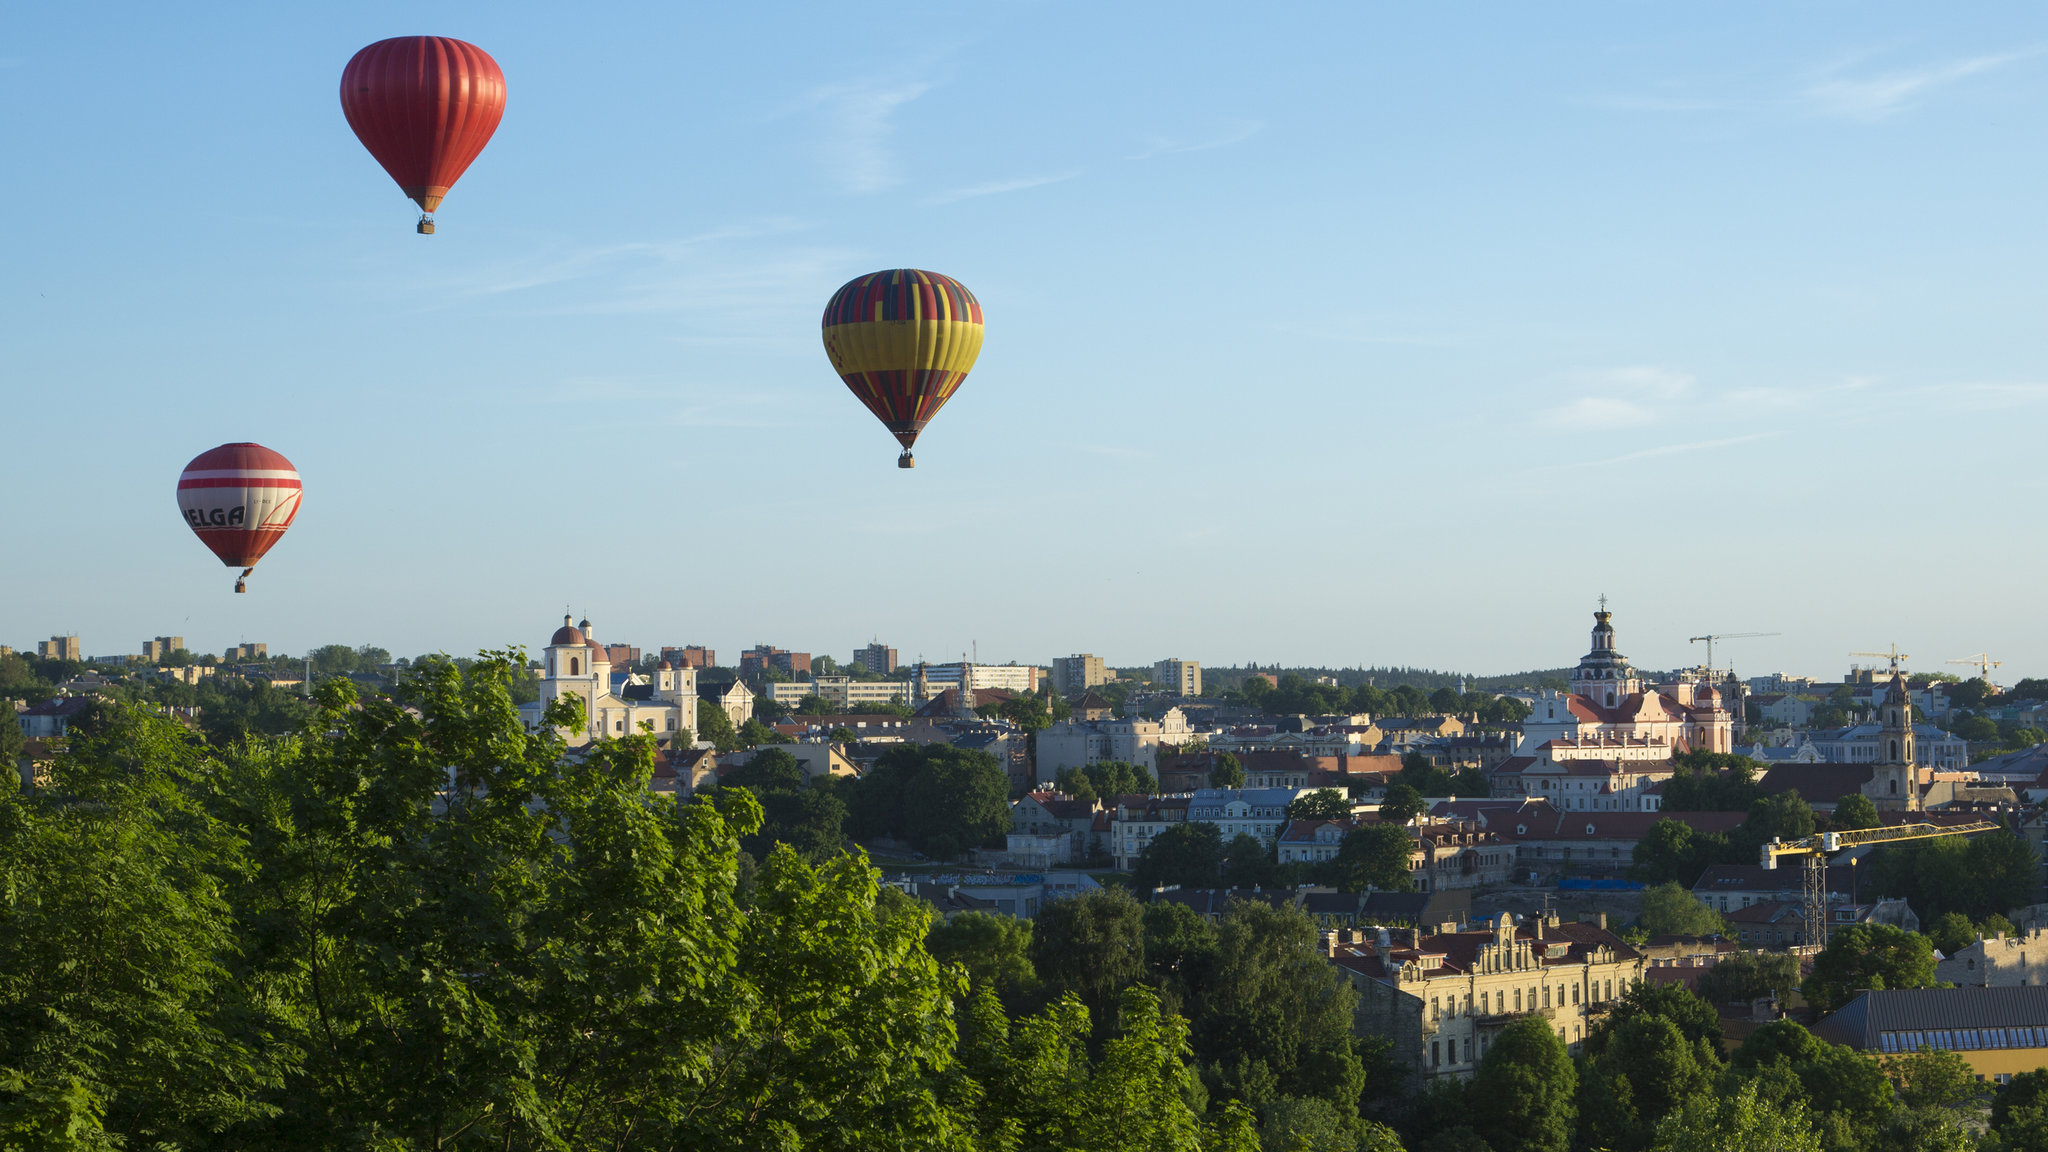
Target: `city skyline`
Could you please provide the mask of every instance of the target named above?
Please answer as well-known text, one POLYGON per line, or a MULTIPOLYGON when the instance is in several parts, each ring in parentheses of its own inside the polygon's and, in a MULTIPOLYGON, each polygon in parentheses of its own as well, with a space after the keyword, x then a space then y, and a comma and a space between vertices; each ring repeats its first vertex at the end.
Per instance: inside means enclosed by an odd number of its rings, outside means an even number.
POLYGON ((2048 85, 2048 13, 2013 3, 1929 16, 1907 4, 1682 14, 1621 5, 1459 14, 1327 5, 1103 11, 1072 4, 808 12, 617 5, 589 22, 531 5, 443 5, 424 29, 413 9, 378 3, 325 12, 115 6, 107 23, 25 12, 0 60, 15 166, 0 181, 14 231, 0 282, 14 443, 4 466, 19 561, 0 576, 9 645, 56 633, 262 640, 283 651, 342 641, 455 652, 540 641, 565 598, 611 638, 735 648, 763 640, 848 652, 878 633, 910 658, 1040 661, 1082 650, 1131 666, 1174 655, 1208 664, 1410 665, 1490 675, 1570 663, 1597 595, 1614 596, 1624 651, 1646 668, 1698 663, 1703 632, 1780 631, 1730 651, 1737 669, 1830 675, 1895 641, 1922 671, 1989 650, 2004 681, 2048 674, 2048 621, 2030 609, 2048 547, 2016 526, 2045 483, 2033 466, 2048 388, 2039 342, 2042 156, 2030 143, 2048 85), (448 200, 432 238, 347 130, 334 91, 342 64, 369 40, 413 30, 471 38, 506 68, 505 127, 448 200), (983 358, 908 471, 824 362, 816 327, 825 298, 854 274, 910 264, 958 276, 988 310, 983 358), (176 516, 170 486, 197 452, 240 438, 276 447, 305 474, 305 511, 241 596, 176 516))

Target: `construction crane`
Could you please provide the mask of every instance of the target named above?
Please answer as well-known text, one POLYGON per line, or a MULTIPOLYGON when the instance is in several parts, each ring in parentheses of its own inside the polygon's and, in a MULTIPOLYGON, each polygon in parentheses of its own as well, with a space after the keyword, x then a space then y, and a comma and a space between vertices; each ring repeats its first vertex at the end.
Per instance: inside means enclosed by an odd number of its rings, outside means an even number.
POLYGON ((1947 664, 1972 665, 1979 667, 1980 671, 1980 677, 1988 683, 1990 679, 1990 669, 2001 666, 2002 662, 1991 658, 1985 653, 1981 652, 1967 657, 1947 660, 1947 664))
POLYGON ((1908 655, 1899 651, 1894 643, 1887 651, 1882 652, 1872 651, 1858 651, 1848 653, 1853 657, 1869 657, 1889 660, 1891 669, 1896 672, 1902 663, 1909 659, 1908 655))
POLYGON ((1925 823, 1904 824, 1891 827, 1820 833, 1794 841, 1773 840, 1761 846, 1761 866, 1766 869, 1777 869, 1780 856, 1803 856, 1805 862, 1804 891, 1805 943, 1817 949, 1825 947, 1827 940, 1827 909, 1824 861, 1829 853, 1855 847, 1978 833, 1999 830, 2001 825, 1983 820, 1969 823, 1945 826, 1925 823))
POLYGON ((1715 642, 1724 640, 1778 636, 1782 634, 1778 632, 1745 632, 1739 633, 1709 634, 1689 638, 1689 642, 1699 642, 1704 641, 1707 645, 1707 669, 1710 679, 1714 669, 1713 656, 1713 646, 1715 642))

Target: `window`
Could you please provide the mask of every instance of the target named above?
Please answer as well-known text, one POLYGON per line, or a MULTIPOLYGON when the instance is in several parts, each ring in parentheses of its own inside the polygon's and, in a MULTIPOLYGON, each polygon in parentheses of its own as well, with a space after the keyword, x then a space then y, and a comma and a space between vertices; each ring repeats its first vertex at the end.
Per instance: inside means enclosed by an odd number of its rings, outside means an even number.
POLYGON ((576 675, 580 674, 580 662, 579 658, 572 656, 570 659, 570 675, 576 675))
POLYGON ((1433 1068, 1441 1065, 1440 1041, 1432 1041, 1431 1048, 1431 1062, 1433 1068))
POLYGON ((1483 991, 1480 995, 1480 1014, 1487 1015, 1491 1014, 1489 1001, 1490 993, 1483 991))
MULTIPOLYGON (((1551 1006, 1550 1001, 1550 991, 1548 986, 1544 986, 1542 990, 1542 995, 1543 1007, 1547 1008, 1551 1006)), ((1532 991, 1532 1004, 1535 998, 1533 990, 1532 991)))
POLYGON ((1518 987, 1514 993, 1514 1011, 1519 1012, 1522 1010, 1522 992, 1518 987))
POLYGON ((1572 997, 1572 1002, 1576 1007, 1580 1002, 1580 989, 1578 985, 1574 984, 1571 989, 1572 997))

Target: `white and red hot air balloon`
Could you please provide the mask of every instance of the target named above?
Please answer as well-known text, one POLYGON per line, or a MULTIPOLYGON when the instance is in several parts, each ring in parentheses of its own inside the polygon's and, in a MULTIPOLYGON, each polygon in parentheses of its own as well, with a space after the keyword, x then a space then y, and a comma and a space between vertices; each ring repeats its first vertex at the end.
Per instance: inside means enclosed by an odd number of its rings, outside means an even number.
POLYGON ((187 465, 178 482, 177 493, 181 513, 196 535, 228 566, 243 569, 234 586, 237 593, 245 592, 245 580, 255 565, 291 526, 301 503, 301 476, 286 457, 259 444, 229 443, 200 454, 187 465))

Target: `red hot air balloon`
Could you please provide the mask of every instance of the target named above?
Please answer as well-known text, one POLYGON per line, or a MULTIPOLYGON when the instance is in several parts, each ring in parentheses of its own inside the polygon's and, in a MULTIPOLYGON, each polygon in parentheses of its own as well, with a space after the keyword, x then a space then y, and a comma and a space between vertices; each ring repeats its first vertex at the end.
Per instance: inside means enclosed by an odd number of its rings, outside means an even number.
POLYGON ((301 477, 287 458, 256 443, 229 443, 200 454, 187 465, 176 486, 180 510, 191 529, 227 566, 244 568, 234 587, 237 594, 245 591, 245 580, 255 565, 284 534, 293 521, 301 503, 301 477))
POLYGON ((481 48, 446 37, 416 36, 381 40, 358 51, 343 72, 340 94, 345 117, 359 139, 423 213, 417 229, 422 235, 435 232, 432 212, 489 141, 503 116, 507 86, 498 64, 481 48))

